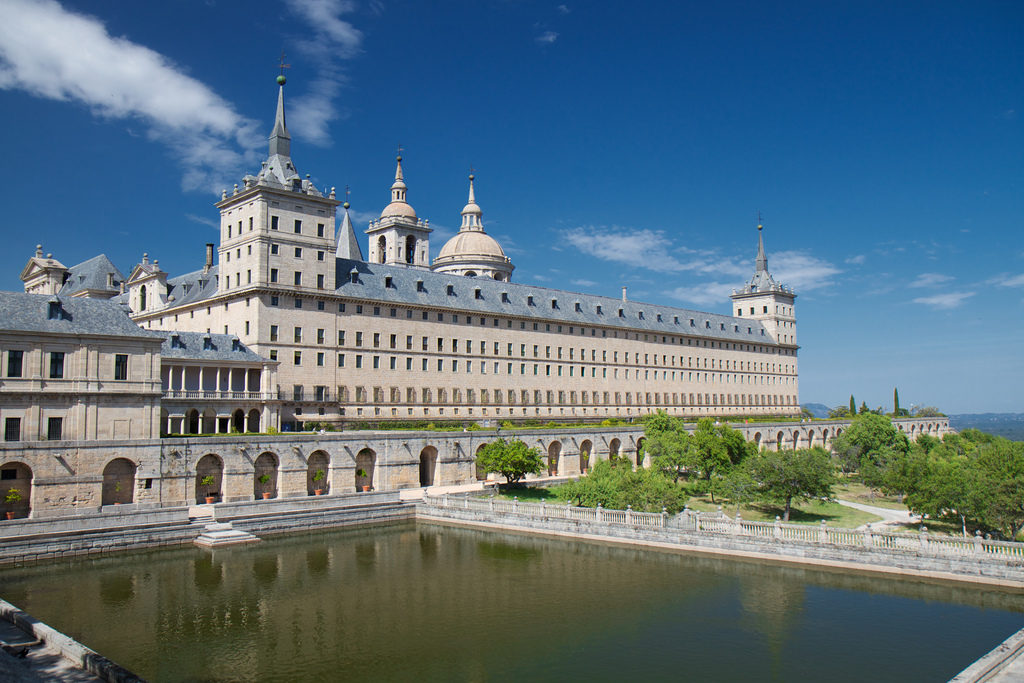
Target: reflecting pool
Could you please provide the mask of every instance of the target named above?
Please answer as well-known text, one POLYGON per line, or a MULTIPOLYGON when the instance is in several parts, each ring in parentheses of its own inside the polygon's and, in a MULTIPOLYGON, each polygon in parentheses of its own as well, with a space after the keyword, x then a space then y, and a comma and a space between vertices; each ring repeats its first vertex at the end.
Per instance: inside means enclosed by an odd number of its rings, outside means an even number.
POLYGON ((479 681, 530 680, 945 681, 1024 625, 1024 596, 1018 593, 856 574, 412 523, 282 537, 247 546, 212 551, 196 548, 133 553, 0 570, 0 596, 152 681, 438 680, 479 681))

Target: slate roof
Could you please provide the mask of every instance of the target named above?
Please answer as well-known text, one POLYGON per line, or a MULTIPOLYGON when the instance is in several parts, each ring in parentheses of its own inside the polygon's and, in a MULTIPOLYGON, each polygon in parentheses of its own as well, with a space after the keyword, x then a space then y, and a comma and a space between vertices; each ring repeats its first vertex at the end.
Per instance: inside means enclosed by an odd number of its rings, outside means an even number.
POLYGON ((144 330, 131 320, 126 309, 121 305, 111 300, 10 292, 0 292, 0 330, 46 333, 69 335, 93 335, 159 339, 154 333, 144 330), (60 302, 60 318, 50 319, 50 302, 60 302))
POLYGON ((694 336, 711 339, 753 343, 775 343, 762 324, 755 320, 673 307, 553 289, 531 285, 452 275, 409 266, 374 264, 347 259, 336 259, 337 295, 385 303, 427 306, 477 314, 510 316, 571 325, 611 327, 638 332, 694 336), (350 281, 353 269, 358 273, 357 282, 350 281), (417 281, 422 281, 422 291, 418 290, 417 281), (507 304, 502 298, 503 293, 507 295, 507 304), (390 276, 391 287, 385 286, 390 276), (450 284, 453 294, 447 293, 450 284))
POLYGON ((174 296, 174 301, 169 304, 175 306, 200 301, 211 298, 217 295, 217 283, 218 265, 213 265, 205 274, 202 269, 172 278, 167 279, 168 297, 174 296))
POLYGON ((165 359, 183 359, 229 361, 257 363, 267 362, 263 357, 249 349, 233 335, 196 332, 166 331, 153 332, 164 338, 160 356, 165 359), (210 349, 205 342, 207 338, 210 342, 210 349), (173 337, 177 337, 177 342, 172 341, 173 337))
POLYGON ((63 296, 68 296, 84 290, 100 290, 114 294, 119 292, 119 285, 125 278, 104 253, 76 265, 70 267, 64 284, 59 294, 63 296), (108 283, 108 274, 113 274, 114 282, 113 288, 108 283))

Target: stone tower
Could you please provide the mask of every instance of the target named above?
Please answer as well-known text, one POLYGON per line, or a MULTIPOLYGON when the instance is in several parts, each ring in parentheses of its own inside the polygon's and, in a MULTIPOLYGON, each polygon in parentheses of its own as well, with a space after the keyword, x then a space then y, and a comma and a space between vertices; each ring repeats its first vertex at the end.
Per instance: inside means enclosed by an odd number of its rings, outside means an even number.
POLYGON ((763 226, 758 224, 758 251, 753 278, 740 290, 735 290, 731 296, 737 317, 743 317, 760 321, 776 343, 796 346, 796 322, 794 310, 794 302, 796 295, 790 287, 776 283, 769 272, 762 233, 763 226))
POLYGON ((498 243, 483 230, 482 211, 475 199, 474 176, 470 174, 468 202, 462 211, 462 223, 459 232, 448 241, 441 250, 433 265, 435 271, 475 277, 484 277, 500 281, 509 281, 514 267, 498 243))
POLYGON ((391 201, 383 210, 379 219, 371 222, 366 232, 369 238, 368 261, 372 263, 401 264, 423 267, 429 267, 429 235, 432 231, 429 227, 429 221, 418 219, 414 209, 407 201, 407 187, 403 179, 402 156, 398 156, 394 183, 391 187, 391 201))
POLYGON ((306 176, 300 176, 290 156, 290 136, 286 126, 284 96, 285 76, 277 77, 279 89, 275 123, 269 139, 268 156, 257 176, 245 175, 241 189, 236 185, 232 193, 224 192, 216 205, 221 215, 221 232, 217 266, 218 292, 222 294, 250 287, 277 287, 296 292, 333 291, 336 286, 333 254, 336 250, 335 233, 336 200, 333 189, 326 198, 306 176))

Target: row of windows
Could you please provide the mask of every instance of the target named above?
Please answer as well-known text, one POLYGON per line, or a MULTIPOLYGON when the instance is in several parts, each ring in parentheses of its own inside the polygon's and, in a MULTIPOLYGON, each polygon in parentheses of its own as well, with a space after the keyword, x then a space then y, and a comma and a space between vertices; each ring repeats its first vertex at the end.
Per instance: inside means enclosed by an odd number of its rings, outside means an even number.
MULTIPOLYGON (((22 378, 25 371, 24 350, 8 350, 6 356, 6 378, 22 378)), ((48 353, 49 369, 48 377, 52 379, 64 378, 66 353, 54 351, 48 353)), ((128 354, 114 354, 113 380, 127 380, 128 374, 128 354)))
MULTIPOLYGON (((21 429, 21 418, 17 417, 7 417, 4 421, 4 440, 9 442, 22 440, 21 429)), ((56 441, 63 439, 63 418, 59 417, 49 417, 47 420, 47 440, 56 441)))
MULTIPOLYGON (((237 221, 237 234, 233 230, 234 226, 230 223, 227 224, 227 237, 231 238, 234 234, 241 235, 243 231, 243 221, 237 221)), ((272 215, 270 229, 275 231, 279 230, 280 224, 279 216, 272 215)), ((295 219, 293 225, 293 230, 295 234, 302 234, 302 219, 295 219)), ((325 223, 317 223, 316 237, 325 237, 325 223)), ((253 217, 248 217, 248 229, 251 233, 253 229, 253 217)))
MULTIPOLYGON (((660 337, 661 343, 766 353, 778 353, 782 355, 795 355, 795 349, 776 349, 771 346, 690 338, 648 333, 642 333, 642 341, 657 343, 660 337)), ((399 311, 404 309, 406 319, 415 319, 414 310, 388 307, 354 304, 355 315, 364 315, 364 309, 369 309, 365 314, 380 317, 385 309, 389 318, 400 318, 399 311)), ((598 328, 590 328, 562 325, 555 323, 543 323, 546 332, 566 333, 573 335, 587 336, 587 330, 592 338, 598 336, 598 328)), ((436 312, 436 321, 460 324, 460 314, 436 312)), ((465 324, 487 326, 489 318, 482 316, 462 315, 465 324)), ((540 327, 542 323, 519 321, 519 330, 528 330, 527 325, 532 325, 532 331, 542 331, 540 327)), ((612 330, 600 329, 601 338, 619 338, 619 330, 612 330)), ((269 304, 274 307, 280 306, 280 296, 271 294, 269 304)), ((294 298, 294 307, 299 309, 304 308, 302 298, 294 298)), ((426 321, 431 319, 429 311, 422 310, 419 318, 426 321)), ((490 318, 492 327, 501 327, 501 320, 497 318, 490 318)), ((338 303, 338 313, 345 313, 348 307, 345 303, 338 303)), ((514 321, 510 319, 504 320, 506 329, 514 329, 514 321)), ((631 339, 641 342, 641 333, 635 332, 631 339)), ((325 310, 324 301, 317 301, 317 310, 325 310)), ((624 332, 621 338, 630 339, 630 332, 624 332)), ((723 322, 722 331, 726 330, 723 322)))
MULTIPOLYGON (((796 404, 796 397, 791 395, 759 394, 722 394, 698 393, 581 391, 547 390, 514 390, 459 388, 405 388, 391 387, 386 395, 384 387, 357 387, 338 386, 335 395, 331 396, 328 386, 315 386, 311 397, 314 402, 361 403, 401 403, 414 404, 449 403, 449 394, 453 403, 499 405, 639 405, 706 406, 787 406, 796 404)), ((292 398, 296 401, 306 401, 305 386, 295 385, 292 390, 292 398)))

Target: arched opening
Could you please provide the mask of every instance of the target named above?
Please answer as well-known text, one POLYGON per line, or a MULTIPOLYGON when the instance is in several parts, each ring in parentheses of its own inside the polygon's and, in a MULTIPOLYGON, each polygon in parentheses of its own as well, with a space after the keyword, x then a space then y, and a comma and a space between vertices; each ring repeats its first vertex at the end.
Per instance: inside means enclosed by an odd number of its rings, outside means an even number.
POLYGON ((620 440, 617 438, 613 438, 609 444, 609 459, 614 459, 618 458, 620 449, 620 440))
POLYGON ((814 444, 814 431, 809 429, 807 436, 807 448, 813 448, 814 444))
POLYGON ((356 466, 355 481, 356 491, 368 491, 373 487, 376 454, 372 449, 364 448, 357 453, 356 460, 356 466))
POLYGON ((503 277, 502 273, 494 273, 493 275, 493 279, 497 281, 503 281, 503 277))
POLYGON ((215 410, 212 408, 208 408, 203 412, 202 419, 201 433, 208 434, 216 433, 216 426, 217 416, 215 410))
POLYGON ((186 413, 184 433, 191 434, 195 434, 199 433, 200 423, 199 411, 196 409, 191 409, 186 413))
POLYGON ((776 450, 779 451, 783 450, 784 438, 784 433, 780 430, 777 435, 777 444, 776 450))
POLYGON ((254 433, 260 433, 260 411, 256 409, 249 410, 247 429, 246 431, 254 433))
POLYGON ((475 457, 475 476, 478 481, 484 481, 487 477, 487 471, 481 466, 479 458, 480 453, 487 444, 481 444, 477 449, 475 457))
POLYGON ((237 409, 232 416, 232 427, 234 432, 242 433, 246 431, 245 422, 245 414, 243 410, 237 409))
POLYGON ((128 504, 133 503, 133 497, 136 471, 137 467, 135 463, 125 458, 117 458, 110 461, 104 468, 101 495, 101 505, 128 504))
POLYGON ((466 271, 464 275, 466 277, 476 277, 477 273, 475 271, 469 270, 471 271, 466 271))
POLYGON ((12 519, 29 517, 31 510, 31 498, 33 477, 31 468, 21 462, 9 462, 0 467, 0 493, 3 497, 5 516, 12 519))
POLYGON ((558 441, 553 441, 548 447, 548 473, 551 477, 557 475, 559 470, 559 460, 561 449, 561 443, 558 441))
POLYGON ((198 462, 196 468, 196 503, 215 502, 220 495, 223 479, 223 462, 219 457, 213 454, 206 454, 198 462))
POLYGON ((434 482, 437 459, 437 449, 432 446, 427 446, 420 452, 419 467, 419 478, 420 486, 432 486, 434 482))
POLYGON ((754 436, 753 437, 753 441, 758 449, 760 449, 762 436, 760 432, 755 432, 754 436))
POLYGON ((254 467, 254 498, 259 499, 261 498, 266 499, 276 497, 277 491, 278 460, 275 454, 268 452, 264 452, 257 457, 254 467))
POLYGON ((386 263, 386 237, 382 235, 378 239, 378 249, 379 263, 386 263))
POLYGON ((329 491, 329 485, 328 478, 330 458, 324 451, 317 450, 310 455, 307 461, 307 495, 321 495, 329 491))
POLYGON ((590 459, 593 448, 591 440, 585 440, 580 444, 579 457, 579 467, 581 473, 586 473, 590 466, 590 459))
POLYGON ((798 430, 794 430, 792 433, 792 447, 795 451, 800 448, 800 435, 798 430))
POLYGON ((165 408, 161 408, 160 425, 161 435, 164 436, 171 433, 172 426, 168 410, 165 408))
POLYGON ((415 259, 416 237, 412 235, 408 235, 405 240, 405 262, 409 264, 413 263, 415 259))
POLYGON ((640 468, 643 467, 644 453, 644 447, 645 439, 642 437, 637 440, 635 459, 636 468, 640 468))
POLYGON ((145 285, 140 287, 140 299, 139 297, 140 305, 140 311, 145 311, 147 307, 147 289, 145 285))

